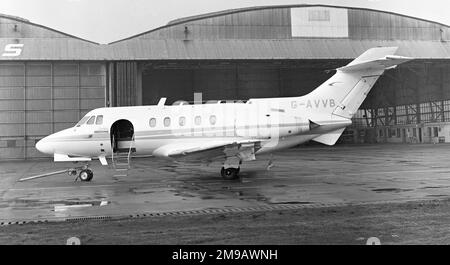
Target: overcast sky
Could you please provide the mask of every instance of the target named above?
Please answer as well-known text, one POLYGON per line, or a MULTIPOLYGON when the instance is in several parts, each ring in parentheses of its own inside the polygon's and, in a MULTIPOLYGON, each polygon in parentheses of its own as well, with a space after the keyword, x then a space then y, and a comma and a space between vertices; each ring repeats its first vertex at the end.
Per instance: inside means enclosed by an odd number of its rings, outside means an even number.
POLYGON ((174 19, 216 11, 253 6, 296 4, 324 4, 370 8, 394 12, 426 19, 450 25, 450 0, 444 0, 310 0, 305 1, 299 0, 0 0, 0 13, 22 17, 32 22, 53 28, 82 38, 101 43, 107 43, 127 37, 161 26, 174 19))

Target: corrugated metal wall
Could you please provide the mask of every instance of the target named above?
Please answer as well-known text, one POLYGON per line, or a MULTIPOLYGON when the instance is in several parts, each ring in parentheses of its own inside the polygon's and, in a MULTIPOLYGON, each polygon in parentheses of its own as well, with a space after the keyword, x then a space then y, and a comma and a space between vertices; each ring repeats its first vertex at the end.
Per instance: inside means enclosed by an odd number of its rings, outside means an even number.
POLYGON ((34 148, 36 141, 52 133, 72 126, 90 110, 105 105, 105 96, 106 74, 104 63, 89 63, 67 62, 56 63, 36 62, 0 62, 0 159, 24 159, 44 156, 34 148))
MULTIPOLYGON (((285 7, 257 8, 253 10, 234 10, 217 14, 198 16, 192 19, 181 19, 167 26, 141 35, 136 38, 145 39, 181 39, 185 40, 204 39, 290 39, 298 36, 292 33, 292 12, 305 9, 303 20, 308 21, 312 19, 309 11, 326 10, 333 12, 341 10, 348 10, 348 18, 348 35, 348 39, 383 40, 450 40, 450 28, 444 25, 401 15, 380 11, 352 8, 324 6, 297 6, 285 7)), ((320 24, 313 26, 307 30, 314 31, 320 30, 320 24)), ((316 37, 306 34, 301 37, 316 37)), ((328 23, 322 23, 325 27, 328 23)))
POLYGON ((152 38, 163 39, 167 38, 174 39, 261 39, 282 39, 291 38, 290 15, 290 8, 280 8, 278 9, 273 9, 250 11, 243 13, 236 13, 193 21, 188 22, 159 30, 142 36, 142 38, 152 38))
POLYGON ((449 28, 441 25, 413 18, 401 16, 393 14, 381 12, 377 12, 366 10, 349 9, 348 13, 349 21, 349 36, 351 39, 404 40, 435 40, 448 39, 447 32, 450 32, 449 28))
POLYGON ((109 92, 111 96, 110 99, 112 107, 123 106, 131 106, 140 105, 140 78, 138 66, 138 62, 111 62, 109 68, 111 78, 110 83, 109 92))

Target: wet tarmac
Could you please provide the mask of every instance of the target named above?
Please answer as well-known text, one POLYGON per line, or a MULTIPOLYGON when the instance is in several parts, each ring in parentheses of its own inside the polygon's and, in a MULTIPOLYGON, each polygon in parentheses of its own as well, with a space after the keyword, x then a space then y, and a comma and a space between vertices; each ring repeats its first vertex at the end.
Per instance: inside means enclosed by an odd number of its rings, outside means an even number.
POLYGON ((220 175, 220 163, 205 165, 192 165, 175 163, 147 158, 134 159, 127 177, 113 177, 115 171, 110 167, 102 167, 98 161, 93 161, 91 167, 94 171, 94 179, 90 182, 74 182, 74 177, 64 174, 23 182, 16 182, 21 178, 72 167, 73 163, 54 163, 48 160, 12 162, 0 162, 0 222, 8 222, 38 220, 63 220, 73 218, 103 216, 124 216, 136 214, 211 209, 224 209, 257 207, 275 205, 315 205, 393 202, 438 199, 446 199, 450 197, 450 145, 439 144, 437 145, 376 145, 324 147, 320 146, 295 148, 275 154, 273 158, 274 166, 267 170, 268 156, 261 157, 258 161, 244 163, 241 167, 241 179, 233 181, 223 180, 220 175))

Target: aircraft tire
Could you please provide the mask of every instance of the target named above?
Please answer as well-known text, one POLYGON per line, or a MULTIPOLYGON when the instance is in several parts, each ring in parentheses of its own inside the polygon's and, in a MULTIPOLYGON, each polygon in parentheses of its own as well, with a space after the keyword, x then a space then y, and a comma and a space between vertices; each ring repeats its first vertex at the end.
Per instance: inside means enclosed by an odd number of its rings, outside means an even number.
POLYGON ((85 170, 81 170, 79 174, 79 179, 82 181, 88 182, 92 180, 93 176, 93 174, 92 170, 88 169, 83 169, 85 170))
POLYGON ((240 170, 240 168, 226 168, 222 167, 221 172, 222 177, 226 180, 233 180, 238 178, 238 174, 240 170))

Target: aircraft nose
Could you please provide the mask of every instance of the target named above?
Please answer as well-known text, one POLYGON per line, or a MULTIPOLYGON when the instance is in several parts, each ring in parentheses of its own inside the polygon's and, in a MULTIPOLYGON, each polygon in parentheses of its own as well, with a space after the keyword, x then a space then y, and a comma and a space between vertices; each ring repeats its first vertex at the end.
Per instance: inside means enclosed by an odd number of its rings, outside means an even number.
POLYGON ((46 138, 43 138, 37 142, 35 146, 37 150, 43 153, 48 154, 52 154, 52 152, 49 144, 46 138))

